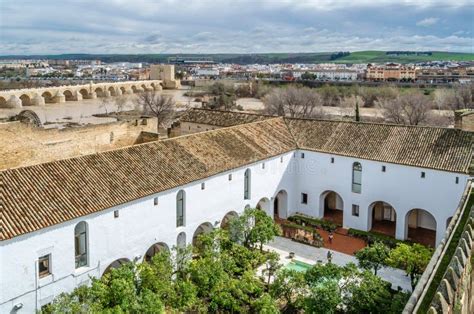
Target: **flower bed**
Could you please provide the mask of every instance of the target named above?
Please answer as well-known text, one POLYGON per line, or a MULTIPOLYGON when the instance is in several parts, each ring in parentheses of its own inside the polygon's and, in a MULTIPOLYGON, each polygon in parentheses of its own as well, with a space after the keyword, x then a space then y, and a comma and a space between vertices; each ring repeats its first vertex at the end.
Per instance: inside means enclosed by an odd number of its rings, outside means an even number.
POLYGON ((324 242, 322 237, 316 229, 307 226, 297 225, 299 224, 285 222, 281 224, 282 232, 283 236, 291 239, 298 242, 311 245, 317 247, 322 247, 324 242))

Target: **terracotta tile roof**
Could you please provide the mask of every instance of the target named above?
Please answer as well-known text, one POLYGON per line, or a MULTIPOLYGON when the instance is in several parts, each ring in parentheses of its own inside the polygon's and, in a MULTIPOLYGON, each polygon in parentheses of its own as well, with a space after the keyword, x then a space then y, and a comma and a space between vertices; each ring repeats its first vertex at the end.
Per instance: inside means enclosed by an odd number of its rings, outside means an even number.
POLYGON ((469 172, 472 159, 472 133, 453 129, 411 127, 377 124, 274 118, 265 117, 265 120, 206 132, 89 155, 31 166, 0 171, 0 241, 5 240, 125 203, 277 155, 299 148, 310 150, 359 158, 465 173, 469 172))
POLYGON ((5 170, 0 172, 0 241, 14 237, 99 211, 198 180, 225 171, 290 151, 294 149, 294 142, 282 118, 274 118, 269 120, 170 139, 159 142, 148 143, 110 151, 20 168, 5 170))
POLYGON ((294 138, 299 148, 315 151, 378 161, 456 172, 469 173, 473 152, 472 142, 474 133, 455 129, 368 123, 358 123, 352 122, 294 119, 285 119, 294 138))
POLYGON ((190 122, 194 123, 203 124, 213 125, 221 127, 225 127, 266 120, 274 117, 260 114, 242 112, 228 111, 205 109, 198 108, 194 108, 186 111, 179 119, 179 121, 184 122, 190 122))

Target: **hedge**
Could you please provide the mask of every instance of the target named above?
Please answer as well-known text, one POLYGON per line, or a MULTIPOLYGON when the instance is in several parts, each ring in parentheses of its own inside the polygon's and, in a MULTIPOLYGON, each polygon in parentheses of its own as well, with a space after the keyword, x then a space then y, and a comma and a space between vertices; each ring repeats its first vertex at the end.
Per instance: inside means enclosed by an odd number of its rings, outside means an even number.
POLYGON ((368 242, 369 245, 376 242, 381 242, 391 248, 395 248, 397 244, 401 243, 405 243, 410 244, 411 242, 396 239, 387 235, 382 234, 374 232, 370 232, 350 228, 348 231, 349 235, 363 239, 368 242))
POLYGON ((288 218, 288 220, 297 224, 300 225, 303 223, 306 225, 316 228, 319 228, 325 230, 329 232, 333 232, 339 227, 341 227, 341 225, 328 221, 296 214, 288 218))

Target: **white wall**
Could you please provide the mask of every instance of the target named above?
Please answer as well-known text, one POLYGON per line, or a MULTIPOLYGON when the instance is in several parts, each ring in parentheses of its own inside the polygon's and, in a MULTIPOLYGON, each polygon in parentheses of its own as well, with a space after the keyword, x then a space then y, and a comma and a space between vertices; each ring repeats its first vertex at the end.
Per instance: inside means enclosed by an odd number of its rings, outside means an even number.
MULTIPOLYGON (((122 258, 141 260, 150 246, 158 242, 165 242, 171 249, 176 243, 177 234, 185 231, 187 243, 191 242, 195 230, 202 223, 207 222, 218 225, 228 212, 235 211, 240 214, 247 204, 254 208, 261 198, 269 199, 268 213, 272 215, 274 198, 281 189, 286 190, 288 197, 288 209, 291 213, 300 212, 319 217, 321 204, 320 195, 326 191, 335 191, 342 197, 344 206, 344 227, 367 230, 370 223, 368 212, 369 205, 376 201, 384 201, 391 204, 397 212, 397 238, 405 238, 405 216, 410 209, 421 208, 430 211, 438 222, 437 243, 442 238, 446 225, 446 220, 454 213, 465 187, 467 176, 439 171, 425 169, 426 179, 419 178, 421 169, 417 168, 305 151, 305 158, 301 159, 300 151, 284 154, 282 163, 279 156, 266 160, 264 170, 261 162, 220 174, 215 176, 90 215, 8 240, 0 242, 0 313, 9 313, 15 304, 24 303, 21 312, 32 313, 39 306, 49 302, 61 292, 70 291, 79 284, 88 283, 88 276, 100 276, 112 261, 122 258), (89 267, 74 270, 74 228, 77 223, 84 220, 89 224, 89 267), (38 257, 47 253, 52 254, 52 276, 37 281, 36 264, 38 257), (176 228, 176 193, 183 188, 186 193, 186 226, 176 228), (362 194, 351 193, 352 164, 355 160, 362 164, 362 194), (251 168, 251 200, 244 200, 244 173, 247 168, 251 168), (354 218, 351 214, 351 204, 360 204, 360 216, 354 218), (302 191, 308 194, 308 205, 300 204, 302 191), (153 199, 157 195, 160 203, 155 207, 153 199), (113 211, 119 209, 119 217, 115 219, 113 211), (455 184, 455 176, 460 176, 460 184, 455 184), (381 165, 386 165, 386 173, 381 172, 381 165), (201 190, 201 182, 205 182, 205 190, 201 190), (232 182, 227 179, 232 172, 232 182), (331 156, 336 160, 332 165, 331 156)), ((280 216, 284 218, 288 215, 281 210, 287 207, 280 203, 280 216)))
POLYGON ((35 304, 39 306, 49 302, 61 292, 70 291, 77 285, 88 282, 88 276, 101 276, 109 264, 118 259, 125 258, 131 260, 142 259, 149 247, 156 242, 165 242, 171 249, 176 243, 179 232, 185 231, 187 243, 191 243, 194 232, 201 223, 208 222, 217 225, 230 210, 241 214, 247 204, 254 208, 262 197, 272 199, 282 187, 286 189, 289 195, 294 194, 291 184, 294 180, 290 165, 294 160, 291 153, 283 155, 283 163, 279 156, 265 161, 265 169, 262 169, 261 162, 227 172, 171 190, 58 225, 1 242, 0 251, 1 280, 0 285, 0 313, 9 313, 14 305, 22 302, 23 308, 20 312, 30 313, 36 311, 35 304), (88 222, 89 250, 89 267, 74 270, 74 226, 81 221, 88 222), (176 228, 176 195, 181 188, 186 191, 186 226, 176 228), (37 281, 36 267, 37 259, 44 254, 52 254, 52 275, 37 281), (244 173, 247 168, 252 169, 251 200, 244 200, 244 173), (114 210, 119 210, 119 217, 114 219, 114 210), (158 205, 154 206, 155 195, 159 201, 158 205), (201 182, 205 182, 205 189, 201 190, 201 182), (232 172, 232 182, 227 178, 232 172), (35 292, 36 283, 40 289, 35 292))
POLYGON ((370 230, 371 218, 369 211, 369 206, 376 201, 383 201, 393 206, 397 215, 397 224, 396 237, 400 239, 406 239, 405 221, 406 215, 411 209, 420 208, 429 211, 435 218, 439 227, 436 236, 436 244, 443 238, 446 226, 446 220, 452 216, 457 207, 463 193, 468 177, 467 175, 379 162, 354 158, 307 151, 297 151, 298 164, 297 185, 300 192, 308 193, 308 205, 297 203, 292 207, 293 212, 300 212, 320 218, 322 214, 320 207, 322 203, 320 199, 321 194, 329 190, 337 192, 343 198, 344 208, 344 216, 343 225, 348 228, 370 230), (360 194, 352 192, 352 165, 355 161, 362 164, 362 190, 360 194), (352 204, 360 205, 360 212, 359 217, 352 216, 352 204), (421 171, 425 171, 426 177, 421 179, 421 171), (386 165, 386 172, 381 172, 382 165, 386 165), (455 177, 459 177, 459 184, 455 183, 455 177), (305 153, 305 158, 301 159, 301 152, 305 153), (335 159, 331 164, 331 157, 335 159))

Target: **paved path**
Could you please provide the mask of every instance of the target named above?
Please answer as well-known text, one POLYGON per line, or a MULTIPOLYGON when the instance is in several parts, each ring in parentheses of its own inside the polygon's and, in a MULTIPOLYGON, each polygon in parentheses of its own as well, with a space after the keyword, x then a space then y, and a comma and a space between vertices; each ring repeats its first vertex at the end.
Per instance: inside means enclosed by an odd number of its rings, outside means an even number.
MULTIPOLYGON (((273 241, 265 246, 265 248, 280 253, 282 263, 285 264, 289 262, 288 255, 289 252, 295 252, 295 259, 310 264, 314 264, 318 261, 325 263, 327 262, 327 255, 328 249, 324 248, 319 248, 299 243, 283 237, 276 237, 273 241)), ((378 275, 385 280, 392 283, 392 288, 396 290, 399 285, 403 290, 411 292, 410 278, 402 270, 389 267, 384 267, 378 271, 378 275)), ((343 266, 351 262, 357 264, 357 259, 353 256, 335 251, 329 250, 333 255, 332 262, 339 266, 343 266)))

